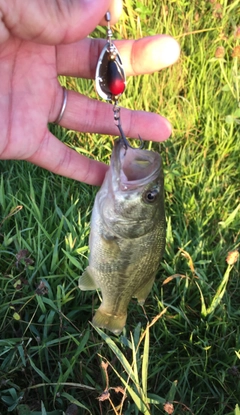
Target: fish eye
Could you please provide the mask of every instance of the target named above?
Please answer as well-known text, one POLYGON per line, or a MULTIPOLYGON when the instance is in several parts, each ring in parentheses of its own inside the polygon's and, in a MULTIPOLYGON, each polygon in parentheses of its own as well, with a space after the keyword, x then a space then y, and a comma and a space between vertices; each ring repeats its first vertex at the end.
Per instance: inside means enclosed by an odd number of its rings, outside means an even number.
POLYGON ((159 193, 157 189, 150 189, 146 191, 143 196, 143 200, 148 203, 154 203, 157 198, 158 194, 159 193))

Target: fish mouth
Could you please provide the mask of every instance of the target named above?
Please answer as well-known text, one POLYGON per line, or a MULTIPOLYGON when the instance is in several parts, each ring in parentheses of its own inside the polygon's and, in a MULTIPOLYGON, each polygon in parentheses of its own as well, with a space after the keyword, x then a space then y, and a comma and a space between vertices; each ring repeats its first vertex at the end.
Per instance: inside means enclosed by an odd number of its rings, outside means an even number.
POLYGON ((146 184, 154 180, 158 177, 160 170, 161 166, 161 162, 160 155, 156 152, 135 148, 137 149, 128 148, 127 150, 124 148, 120 139, 117 139, 114 144, 113 153, 112 155, 111 166, 113 170, 113 174, 119 185, 123 190, 129 189, 133 189, 146 184))

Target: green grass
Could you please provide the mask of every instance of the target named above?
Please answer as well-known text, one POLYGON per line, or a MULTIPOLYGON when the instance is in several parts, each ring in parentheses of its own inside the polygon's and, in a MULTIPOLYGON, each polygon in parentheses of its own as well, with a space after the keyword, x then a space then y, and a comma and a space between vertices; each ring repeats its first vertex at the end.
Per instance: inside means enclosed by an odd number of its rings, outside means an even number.
MULTIPOLYGON (((116 37, 138 37, 164 32, 175 36, 181 44, 182 52, 179 62, 172 67, 154 75, 129 78, 122 106, 158 112, 168 117, 174 128, 172 136, 165 144, 148 144, 163 154, 166 187, 167 247, 158 277, 143 309, 133 300, 130 305, 127 326, 119 338, 95 329, 88 323, 99 303, 98 293, 80 292, 77 287, 78 278, 87 263, 89 227, 92 206, 97 189, 50 173, 24 162, 0 162, 1 175, 0 188, 0 415, 11 413, 15 415, 75 415, 78 407, 79 414, 162 414, 166 413, 204 415, 240 415, 240 293, 239 260, 232 265, 226 262, 228 252, 240 249, 240 165, 239 161, 240 141, 240 58, 232 57, 233 48, 240 45, 240 38, 235 36, 236 28, 240 26, 239 1, 222 1, 219 9, 216 2, 187 2, 132 1, 128 0, 124 15, 115 32, 116 37), (226 50, 223 58, 215 58, 216 49, 222 45, 226 50)), ((57 126, 51 126, 52 132, 78 151, 109 163, 113 138, 67 131, 57 126)), ((63 79, 71 87, 95 96, 92 81, 63 79)))

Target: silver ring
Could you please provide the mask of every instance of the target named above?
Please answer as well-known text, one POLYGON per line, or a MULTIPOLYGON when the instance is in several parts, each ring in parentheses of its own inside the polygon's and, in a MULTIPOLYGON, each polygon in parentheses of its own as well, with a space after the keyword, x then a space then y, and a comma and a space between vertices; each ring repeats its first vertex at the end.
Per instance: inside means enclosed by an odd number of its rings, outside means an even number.
POLYGON ((61 120, 62 119, 66 108, 67 102, 67 92, 68 92, 66 88, 64 87, 62 87, 63 91, 63 100, 61 109, 58 116, 54 122, 54 124, 58 124, 61 120))

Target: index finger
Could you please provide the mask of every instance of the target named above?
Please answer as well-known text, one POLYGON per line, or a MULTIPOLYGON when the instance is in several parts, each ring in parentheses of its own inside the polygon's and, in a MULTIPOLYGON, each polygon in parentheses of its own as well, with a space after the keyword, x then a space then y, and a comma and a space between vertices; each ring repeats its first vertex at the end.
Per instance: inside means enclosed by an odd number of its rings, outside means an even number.
MULTIPOLYGON (((124 69, 127 75, 132 75, 149 74, 160 70, 173 64, 178 60, 180 53, 180 48, 178 42, 170 36, 166 35, 154 35, 156 36, 147 37, 136 40, 119 40, 114 42, 121 56, 124 69)), ((103 39, 93 39, 87 38, 71 44, 57 46, 57 70, 59 75, 73 76, 78 77, 93 79, 95 75, 96 65, 101 52, 107 41, 103 39)))

